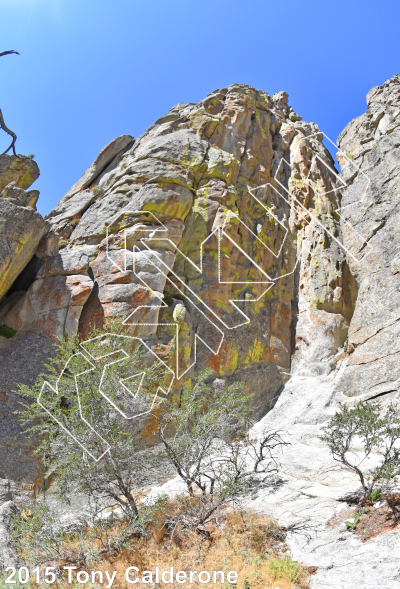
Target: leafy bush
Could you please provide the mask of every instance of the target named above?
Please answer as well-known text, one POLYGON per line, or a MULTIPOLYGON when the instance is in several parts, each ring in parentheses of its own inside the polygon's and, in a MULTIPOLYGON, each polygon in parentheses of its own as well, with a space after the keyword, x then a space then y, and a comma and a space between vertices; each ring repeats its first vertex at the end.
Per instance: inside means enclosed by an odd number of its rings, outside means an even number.
POLYGON ((380 499, 382 494, 381 489, 374 489, 376 490, 372 491, 369 497, 369 500, 373 503, 380 499))
MULTIPOLYGON (((137 340, 124 336, 117 322, 106 325, 106 331, 94 330, 92 337, 81 346, 77 338, 70 338, 56 344, 56 354, 46 367, 46 374, 39 377, 33 387, 22 385, 19 391, 25 401, 18 415, 27 432, 40 441, 35 451, 46 469, 45 476, 54 481, 56 497, 70 506, 78 492, 87 498, 93 525, 101 524, 101 514, 108 509, 120 508, 127 522, 119 538, 114 539, 113 545, 122 545, 131 534, 143 530, 149 517, 146 505, 140 508, 134 493, 140 476, 150 468, 153 455, 145 450, 139 429, 128 420, 123 415, 142 414, 151 408, 159 385, 165 373, 147 350, 133 347, 137 340), (136 384, 136 394, 132 393, 136 384)), ((46 503, 41 500, 29 507, 36 515, 31 521, 20 524, 21 529, 17 536, 21 539, 30 537, 40 553, 35 560, 49 557, 47 547, 53 542, 56 547, 62 540, 56 534, 57 525, 45 529, 41 524, 52 519, 46 503)))
POLYGON ((389 489, 395 484, 400 473, 400 417, 397 406, 391 403, 383 413, 380 404, 361 401, 353 409, 342 403, 340 409, 330 420, 327 426, 323 428, 324 435, 320 437, 328 446, 334 459, 353 471, 359 477, 363 491, 361 500, 363 504, 375 491, 376 487, 389 489), (371 456, 373 451, 381 457, 379 464, 368 470, 364 465, 367 458, 371 456), (361 452, 358 451, 361 444, 361 452), (357 453, 361 454, 360 459, 357 453))

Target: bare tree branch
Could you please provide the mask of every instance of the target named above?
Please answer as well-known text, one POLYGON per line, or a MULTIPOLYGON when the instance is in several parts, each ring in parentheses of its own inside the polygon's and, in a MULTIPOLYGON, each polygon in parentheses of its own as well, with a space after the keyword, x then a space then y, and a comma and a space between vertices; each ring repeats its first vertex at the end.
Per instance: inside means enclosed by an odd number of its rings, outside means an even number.
POLYGON ((5 51, 1 53, 0 52, 0 57, 6 55, 11 54, 15 54, 20 55, 19 52, 18 52, 14 50, 8 50, 10 51, 5 51))
POLYGON ((12 142, 8 148, 0 155, 2 155, 6 154, 10 149, 12 149, 15 156, 17 156, 15 149, 15 143, 17 138, 16 134, 9 129, 5 124, 1 109, 0 110, 0 128, 2 129, 13 138, 12 142))
MULTIPOLYGON (((0 127, 8 134, 13 138, 12 142, 8 148, 2 153, 2 155, 6 154, 10 149, 12 149, 15 156, 17 156, 15 149, 15 143, 17 138, 16 134, 9 129, 5 124, 1 109, 0 110, 0 127)), ((19 52, 18 52, 14 50, 8 50, 10 51, 5 51, 0 53, 0 57, 6 55, 12 54, 16 54, 19 55, 19 52)))

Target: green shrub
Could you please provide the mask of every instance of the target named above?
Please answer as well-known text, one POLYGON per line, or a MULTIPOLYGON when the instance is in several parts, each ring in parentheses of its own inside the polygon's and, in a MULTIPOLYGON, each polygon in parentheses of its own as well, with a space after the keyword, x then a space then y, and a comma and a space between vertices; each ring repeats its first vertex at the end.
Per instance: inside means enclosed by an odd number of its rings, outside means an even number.
POLYGON ((353 471, 359 477, 363 491, 361 502, 364 503, 375 491, 376 486, 389 488, 395 484, 400 474, 400 448, 395 444, 400 438, 400 417, 397 406, 390 404, 382 416, 382 407, 377 403, 372 403, 360 400, 354 408, 350 408, 341 402, 339 411, 334 415, 323 429, 324 434, 320 439, 327 444, 334 459, 353 471), (365 464, 373 451, 381 457, 380 464, 368 470, 365 464), (361 443, 361 458, 356 453, 361 443))
POLYGON ((376 489, 370 494, 369 498, 372 503, 373 503, 381 498, 381 489, 376 489))

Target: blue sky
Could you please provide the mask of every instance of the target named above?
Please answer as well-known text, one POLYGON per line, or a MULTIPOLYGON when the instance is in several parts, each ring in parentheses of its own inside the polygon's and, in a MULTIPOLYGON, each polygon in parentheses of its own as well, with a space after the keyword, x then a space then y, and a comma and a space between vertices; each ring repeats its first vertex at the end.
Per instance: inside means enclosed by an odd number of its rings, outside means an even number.
MULTIPOLYGON (((215 89, 234 83, 245 83, 272 93, 286 89, 291 106, 306 120, 316 122, 333 141, 350 120, 366 110, 365 96, 371 87, 381 84, 395 73, 400 73, 399 23, 400 7, 398 0, 338 0, 329 3, 323 0, 286 1, 272 0, 204 0, 200 2, 176 0, 0 0, 0 51, 15 49, 22 55, 0 57, 0 104, 6 124, 18 134, 17 151, 26 155, 34 153, 42 174, 34 186, 42 191, 37 208, 46 215, 72 184, 76 182, 103 146, 118 135, 128 133, 136 137, 177 102, 197 102, 215 89)), ((0 132, 0 153, 8 144, 8 136, 0 132)))

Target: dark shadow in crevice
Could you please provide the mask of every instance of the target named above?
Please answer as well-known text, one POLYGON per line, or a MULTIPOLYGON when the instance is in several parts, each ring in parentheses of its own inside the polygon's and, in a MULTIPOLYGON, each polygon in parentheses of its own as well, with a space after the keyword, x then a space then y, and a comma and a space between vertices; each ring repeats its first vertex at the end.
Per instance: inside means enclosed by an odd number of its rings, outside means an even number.
POLYGON ((7 293, 7 297, 13 293, 19 291, 27 291, 36 279, 37 274, 43 263, 43 260, 34 255, 32 258, 18 276, 10 288, 7 293))
MULTIPOLYGON (((89 338, 94 327, 101 329, 104 327, 104 311, 99 298, 99 287, 97 282, 95 281, 92 291, 83 307, 80 317, 79 322, 78 332, 81 338, 84 340, 89 338)), ((88 273, 90 277, 90 267, 88 273)))
POLYGON ((395 393, 399 392, 398 389, 392 389, 394 390, 385 391, 377 394, 365 400, 368 402, 371 401, 383 396, 387 395, 391 393, 395 393))

